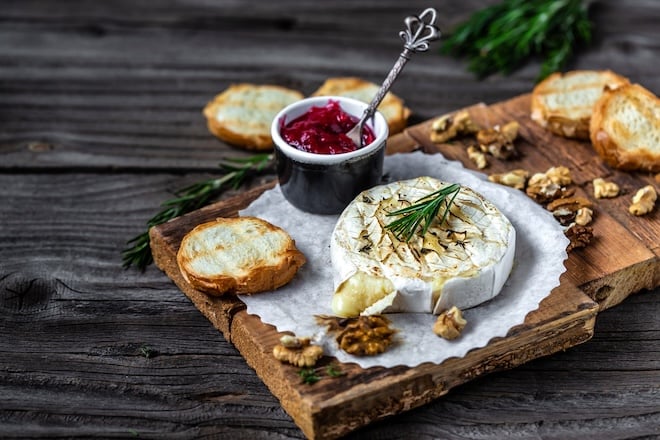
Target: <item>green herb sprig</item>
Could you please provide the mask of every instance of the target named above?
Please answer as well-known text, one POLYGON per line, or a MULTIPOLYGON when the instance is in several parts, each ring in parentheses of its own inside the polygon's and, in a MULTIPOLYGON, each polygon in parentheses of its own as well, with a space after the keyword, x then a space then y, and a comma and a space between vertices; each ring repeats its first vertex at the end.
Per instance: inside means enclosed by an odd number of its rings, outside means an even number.
POLYGON ((467 58, 469 62, 468 69, 481 78, 497 72, 508 74, 519 67, 526 61, 535 56, 541 57, 543 60, 537 82, 554 72, 562 70, 572 56, 576 48, 590 43, 593 25, 588 16, 588 1, 582 0, 504 0, 503 2, 484 8, 476 12, 465 22, 458 26, 450 36, 445 39, 441 49, 443 53, 467 58))
POLYGON ((148 221, 146 231, 127 241, 127 248, 122 251, 123 268, 128 268, 133 265, 141 270, 145 270, 147 266, 153 262, 149 237, 149 228, 166 222, 174 218, 197 209, 205 205, 214 197, 229 188, 237 189, 249 176, 261 173, 271 169, 274 162, 273 154, 263 153, 244 158, 230 158, 220 162, 221 170, 225 173, 220 177, 214 178, 193 184, 175 192, 176 197, 165 201, 160 205, 163 209, 148 221))
POLYGON ((329 377, 335 378, 343 376, 345 374, 339 367, 332 364, 328 364, 324 369, 322 367, 318 368, 311 368, 313 367, 304 368, 298 371, 298 374, 301 378, 302 382, 306 384, 311 385, 319 381, 323 378, 323 372, 329 377))
POLYGON ((388 229, 401 241, 409 242, 421 224, 422 226, 421 236, 425 235, 434 219, 439 215, 440 210, 444 205, 444 209, 441 216, 440 225, 444 222, 449 212, 451 206, 460 189, 460 184, 451 184, 440 189, 417 200, 410 206, 391 212, 387 213, 387 216, 403 216, 398 219, 384 226, 388 229))

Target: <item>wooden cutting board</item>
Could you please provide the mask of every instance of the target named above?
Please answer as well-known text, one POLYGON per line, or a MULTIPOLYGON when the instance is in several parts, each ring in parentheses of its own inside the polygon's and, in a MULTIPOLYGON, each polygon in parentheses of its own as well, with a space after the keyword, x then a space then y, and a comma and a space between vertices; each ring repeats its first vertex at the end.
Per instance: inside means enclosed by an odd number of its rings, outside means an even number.
MULTIPOLYGON (((634 191, 647 184, 655 184, 652 175, 616 172, 606 167, 595 154, 589 144, 560 138, 544 130, 528 118, 529 94, 489 106, 478 104, 468 109, 475 120, 483 126, 502 124, 514 119, 521 124, 520 137, 516 144, 522 156, 514 161, 491 161, 486 174, 520 168, 533 172, 543 172, 551 166, 563 165, 569 167, 580 194, 592 199, 595 205, 594 240, 589 246, 572 252, 566 262, 567 271, 562 275, 560 284, 522 324, 511 329, 506 337, 493 339, 486 347, 471 351, 464 358, 451 358, 440 364, 424 364, 417 367, 375 368, 364 369, 354 364, 342 364, 334 359, 324 358, 318 367, 323 379, 312 385, 302 383, 298 368, 280 363, 273 358, 272 350, 281 336, 272 326, 262 323, 258 317, 247 314, 245 306, 239 299, 214 297, 195 290, 180 276, 175 257, 182 237, 197 224, 219 217, 234 216, 274 183, 248 191, 237 197, 214 204, 151 229, 151 246, 156 264, 167 274, 204 315, 241 353, 307 437, 317 439, 336 438, 369 423, 422 405, 447 393, 451 388, 493 371, 512 368, 536 358, 557 352, 588 340, 593 334, 595 319, 599 310, 614 306, 634 292, 660 285, 660 209, 644 217, 633 217, 626 210, 634 191), (615 180, 624 193, 616 199, 595 200, 591 180, 597 177, 615 180), (332 364, 344 373, 340 378, 323 375, 323 368, 332 364)), ((388 153, 402 153, 420 149, 430 154, 440 152, 447 158, 461 161, 469 168, 475 168, 468 159, 463 143, 436 145, 429 141, 431 120, 411 127, 388 140, 388 153)))

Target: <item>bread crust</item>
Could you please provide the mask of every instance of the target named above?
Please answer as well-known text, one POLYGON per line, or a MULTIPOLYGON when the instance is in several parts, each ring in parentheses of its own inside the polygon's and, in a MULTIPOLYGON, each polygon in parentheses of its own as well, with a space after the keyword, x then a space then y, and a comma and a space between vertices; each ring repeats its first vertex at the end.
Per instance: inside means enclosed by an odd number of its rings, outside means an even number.
MULTIPOLYGON (((326 80, 311 96, 345 96, 350 97, 356 94, 360 95, 360 90, 364 90, 368 93, 358 99, 368 103, 375 94, 369 91, 376 90, 380 87, 375 84, 357 77, 333 77, 326 80), (369 98, 365 101, 367 95, 369 98)), ((405 106, 403 100, 391 92, 388 92, 383 99, 379 107, 386 119, 390 135, 400 132, 407 126, 407 120, 411 114, 411 110, 405 106)))
MULTIPOLYGON (((588 70, 576 70, 565 73, 557 72, 550 75, 533 88, 531 100, 531 119, 550 131, 563 137, 581 139, 590 139, 590 122, 593 103, 584 103, 584 108, 575 115, 570 114, 571 108, 562 106, 553 109, 548 106, 545 99, 549 94, 560 93, 567 95, 579 91, 579 87, 562 91, 558 86, 569 81, 576 81, 584 77, 597 75, 607 87, 614 88, 630 83, 628 79, 609 70, 594 71, 588 70)), ((586 82, 583 86, 593 86, 593 83, 586 82)))
MULTIPOLYGON (((213 221, 198 225, 184 237, 177 253, 177 263, 184 279, 196 289, 215 296, 227 295, 250 294, 274 290, 286 284, 291 281, 301 266, 305 264, 306 260, 305 256, 296 248, 294 240, 282 229, 262 219, 254 217, 237 217, 233 218, 219 218, 213 221), (201 256, 192 249, 195 241, 199 241, 203 232, 211 228, 231 228, 235 230, 244 230, 249 226, 258 226, 263 234, 278 234, 284 239, 283 243, 279 248, 274 250, 276 261, 272 264, 265 264, 253 261, 240 263, 250 266, 242 267, 244 274, 226 273, 227 269, 219 266, 213 275, 201 274, 193 268, 192 261, 201 256)), ((230 246, 250 246, 254 241, 244 240, 239 243, 224 242, 220 243, 204 243, 205 246, 213 246, 212 252, 225 252, 230 246)), ((252 255, 267 251, 253 247, 249 250, 252 255)), ((201 250, 208 252, 208 247, 201 250)))
POLYGON ((655 172, 660 172, 660 145, 622 145, 615 140, 622 137, 622 133, 615 133, 611 132, 616 123, 623 130, 627 130, 622 121, 616 121, 610 110, 614 99, 618 98, 625 99, 628 105, 642 107, 646 110, 647 117, 653 125, 654 131, 660 133, 660 122, 654 115, 660 113, 660 99, 651 92, 638 84, 630 84, 613 90, 607 89, 595 105, 590 127, 590 138, 595 151, 611 167, 623 170, 635 170, 655 172))
MULTIPOLYGON (((274 148, 270 131, 270 125, 264 125, 258 133, 249 133, 231 127, 216 118, 218 114, 225 106, 230 106, 231 100, 248 91, 253 92, 257 91, 290 96, 289 103, 305 98, 303 94, 296 90, 274 85, 258 85, 247 83, 240 83, 232 85, 216 96, 204 107, 203 113, 206 118, 209 131, 217 137, 229 144, 253 151, 266 151, 274 148)), ((266 111, 260 107, 258 100, 243 103, 247 111, 266 111)), ((275 109, 264 105, 273 115, 283 107, 275 109)))

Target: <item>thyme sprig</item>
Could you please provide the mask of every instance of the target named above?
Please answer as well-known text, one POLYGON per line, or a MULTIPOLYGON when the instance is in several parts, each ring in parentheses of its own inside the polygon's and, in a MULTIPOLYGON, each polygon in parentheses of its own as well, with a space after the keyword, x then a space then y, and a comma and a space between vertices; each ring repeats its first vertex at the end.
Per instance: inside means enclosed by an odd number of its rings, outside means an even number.
POLYGON ((441 49, 443 53, 466 57, 469 62, 468 69, 481 78, 497 72, 509 74, 535 55, 543 59, 537 82, 554 72, 562 70, 572 56, 576 48, 590 43, 593 25, 588 16, 588 0, 505 0, 500 3, 478 10, 465 22, 459 25, 450 36, 445 39, 441 49))
POLYGON ((323 370, 323 367, 314 368, 312 367, 303 368, 297 372, 300 377, 302 382, 306 384, 311 385, 319 381, 323 378, 323 371, 327 377, 335 378, 340 377, 346 374, 337 366, 332 364, 328 364, 323 370))
POLYGON ((149 229, 184 214, 195 210, 205 205, 214 197, 229 188, 236 189, 242 185, 248 176, 259 174, 272 167, 274 161, 273 154, 263 153, 244 158, 229 158, 221 161, 219 165, 224 173, 222 176, 195 183, 173 193, 177 196, 160 204, 163 209, 147 221, 147 227, 145 231, 126 242, 127 246, 122 252, 123 268, 134 266, 141 270, 145 270, 147 266, 153 262, 149 237, 149 229))
POLYGON ((460 184, 450 184, 417 200, 410 206, 394 211, 387 213, 387 216, 401 216, 400 218, 384 226, 390 230, 401 241, 409 242, 421 224, 422 226, 421 236, 425 235, 434 219, 439 215, 441 208, 445 205, 441 215, 440 224, 443 223, 448 215, 450 208, 456 196, 460 190, 460 184))

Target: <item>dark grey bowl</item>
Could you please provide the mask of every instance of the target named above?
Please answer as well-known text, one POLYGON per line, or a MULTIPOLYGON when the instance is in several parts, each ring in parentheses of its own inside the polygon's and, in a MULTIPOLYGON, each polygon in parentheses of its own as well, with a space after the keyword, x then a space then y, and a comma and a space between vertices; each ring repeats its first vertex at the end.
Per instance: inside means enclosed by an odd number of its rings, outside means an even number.
POLYGON ((325 106, 329 100, 338 101, 344 111, 359 118, 368 104, 346 97, 331 96, 307 98, 292 104, 281 111, 273 121, 271 133, 274 141, 277 161, 277 171, 279 183, 284 196, 292 205, 303 211, 316 214, 339 214, 362 191, 381 183, 383 162, 388 131, 387 123, 383 115, 377 111, 369 124, 377 137, 373 143, 353 152, 332 155, 328 154, 318 154, 300 151, 284 141, 279 132, 281 120, 290 121, 305 113, 311 106, 325 106))

